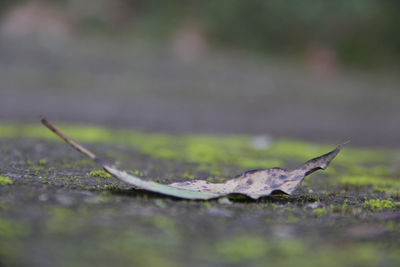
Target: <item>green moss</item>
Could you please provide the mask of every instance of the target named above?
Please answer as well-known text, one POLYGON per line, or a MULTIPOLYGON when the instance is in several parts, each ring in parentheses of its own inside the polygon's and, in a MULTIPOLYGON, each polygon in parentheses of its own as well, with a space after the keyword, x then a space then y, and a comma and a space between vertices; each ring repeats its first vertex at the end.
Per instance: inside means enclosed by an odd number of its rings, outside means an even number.
POLYGON ((249 236, 243 236, 216 245, 216 249, 217 253, 221 254, 225 259, 231 262, 239 262, 258 259, 264 256, 268 250, 267 243, 261 237, 249 236))
MULTIPOLYGON (((235 165, 243 169, 279 167, 284 167, 284 162, 292 161, 303 162, 331 150, 335 145, 318 145, 305 142, 281 139, 274 142, 269 148, 258 150, 252 147, 252 138, 248 136, 232 135, 211 136, 205 135, 189 135, 181 136, 162 134, 153 134, 130 130, 109 130, 105 128, 90 126, 60 124, 59 127, 68 135, 79 142, 88 143, 98 142, 130 145, 138 149, 144 154, 157 158, 197 163, 199 170, 206 170, 217 176, 224 176, 219 172, 223 166, 235 165)), ((366 163, 382 163, 374 168, 372 174, 388 173, 385 165, 388 161, 390 154, 377 150, 357 149, 346 147, 346 153, 341 153, 335 161, 338 166, 353 166, 366 163)), ((52 140, 59 138, 39 124, 32 125, 0 124, 0 137, 16 137, 21 136, 25 137, 52 140)), ((329 168, 327 172, 334 173, 334 168, 329 168)))
POLYGON ((155 226, 159 229, 163 231, 168 238, 168 239, 172 241, 172 240, 177 241, 177 239, 179 236, 179 234, 177 232, 177 228, 175 223, 173 220, 166 216, 154 216, 156 217, 152 217, 150 221, 149 219, 149 223, 154 225, 155 226))
POLYGON ((297 217, 293 215, 289 215, 286 219, 287 222, 290 223, 298 223, 300 221, 299 217, 297 217))
POLYGON ((168 207, 167 206, 163 200, 161 199, 156 199, 155 201, 155 205, 159 207, 160 208, 164 209, 168 207))
POLYGON ((13 184, 12 179, 11 181, 9 177, 1 176, 0 177, 0 186, 10 185, 13 184))
POLYGON ((183 179, 195 179, 196 178, 195 175, 188 171, 186 171, 183 175, 183 179))
POLYGON ((92 165, 93 163, 93 161, 89 159, 84 159, 74 162, 74 164, 79 166, 92 165))
POLYGON ((323 208, 316 208, 313 210, 313 214, 314 214, 319 217, 324 215, 327 214, 327 210, 323 208))
POLYGON ((389 167, 384 165, 370 166, 369 167, 363 166, 357 164, 355 165, 350 165, 347 167, 347 171, 349 175, 356 176, 354 175, 363 176, 385 176, 385 177, 390 175, 390 169, 389 167))
POLYGON ((19 261, 23 254, 21 248, 21 244, 20 240, 24 238, 30 234, 30 230, 25 224, 18 221, 2 218, 0 218, 0 263, 7 265, 12 265, 19 261))
POLYGON ((11 138, 19 136, 19 133, 18 128, 21 127, 25 127, 22 125, 13 124, 7 123, 1 123, 0 126, 0 137, 5 138, 11 138))
POLYGON ((28 228, 23 224, 19 222, 0 218, 0 238, 12 238, 17 237, 26 236, 29 232, 28 228))
POLYGON ((46 161, 48 160, 44 158, 40 160, 39 159, 39 164, 42 165, 46 165, 48 161, 46 161))
POLYGON ((101 203, 109 203, 112 199, 109 193, 108 192, 104 192, 104 190, 102 193, 97 196, 97 200, 101 203))
POLYGON ((113 183, 110 185, 104 185, 103 187, 99 186, 95 186, 97 187, 93 189, 98 190, 102 191, 104 189, 108 191, 116 191, 120 190, 120 188, 118 184, 119 183, 113 183))
POLYGON ((94 170, 90 172, 89 171, 89 175, 95 177, 110 178, 113 176, 104 170, 102 169, 96 169, 98 170, 94 170))
POLYGON ((45 169, 43 166, 31 166, 27 167, 28 169, 33 171, 37 172, 41 171, 45 169))
POLYGON ((333 203, 330 207, 330 209, 332 212, 339 213, 342 215, 350 214, 354 211, 354 207, 351 205, 349 205, 349 201, 346 199, 345 199, 342 205, 333 205, 333 203))
POLYGON ((372 200, 365 201, 363 204, 363 206, 369 208, 374 211, 381 211, 385 209, 392 209, 398 207, 400 207, 400 202, 394 202, 389 200, 371 199, 372 200))
MULTIPOLYGON (((297 159, 302 161, 306 161, 316 156, 321 155, 331 150, 336 145, 318 145, 306 142, 290 140, 277 140, 267 151, 277 157, 288 158, 292 158, 297 159)), ((371 150, 367 149, 360 149, 345 147, 346 153, 341 153, 335 160, 336 163, 347 166, 355 164, 368 163, 374 163, 381 162, 385 163, 389 157, 386 151, 378 149, 371 150)))
POLYGON ((21 259, 24 257, 24 253, 23 248, 21 243, 16 240, 9 240, 5 241, 0 236, 0 263, 4 266, 22 266, 25 264, 18 264, 16 263, 21 263, 21 259))
POLYGON ((297 159, 302 161, 306 161, 314 157, 322 154, 328 152, 326 151, 332 150, 332 146, 320 146, 304 142, 284 139, 285 140, 278 140, 272 144, 272 145, 267 151, 272 154, 279 158, 292 158, 297 159))
POLYGON ((11 205, 10 204, 6 202, 0 201, 0 212, 1 210, 5 211, 9 210, 11 207, 11 205))
POLYGON ((48 213, 49 217, 46 223, 46 229, 49 233, 56 234, 72 234, 77 232, 83 225, 81 225, 80 220, 83 216, 77 212, 73 210, 68 208, 58 207, 52 207, 48 209, 48 213))
POLYGON ((375 191, 384 192, 392 194, 398 194, 400 191, 400 180, 385 177, 373 176, 364 175, 360 176, 352 176, 348 175, 350 176, 345 176, 339 177, 336 181, 339 183, 348 185, 359 186, 371 186, 375 191))
POLYGON ((104 230, 99 233, 97 240, 92 247, 82 248, 80 247, 73 250, 70 256, 76 260, 76 264, 72 266, 86 266, 95 263, 96 266, 110 266, 116 264, 122 266, 163 266, 167 267, 178 266, 183 266, 175 260, 176 256, 175 248, 169 239, 159 239, 155 242, 149 237, 144 234, 131 230, 118 233, 104 230))
POLYGON ((216 177, 208 177, 206 180, 212 183, 222 183, 226 181, 227 180, 226 178, 216 177))
POLYGON ((266 240, 260 237, 248 236, 242 236, 216 245, 216 250, 222 260, 243 265, 249 265, 253 266, 255 262, 262 263, 260 266, 268 265, 275 266, 369 266, 379 266, 381 262, 399 263, 399 257, 396 257, 400 250, 382 248, 378 245, 372 243, 366 244, 359 244, 331 245, 329 244, 316 246, 310 246, 310 242, 304 242, 303 240, 291 239, 278 240, 270 239, 266 240))

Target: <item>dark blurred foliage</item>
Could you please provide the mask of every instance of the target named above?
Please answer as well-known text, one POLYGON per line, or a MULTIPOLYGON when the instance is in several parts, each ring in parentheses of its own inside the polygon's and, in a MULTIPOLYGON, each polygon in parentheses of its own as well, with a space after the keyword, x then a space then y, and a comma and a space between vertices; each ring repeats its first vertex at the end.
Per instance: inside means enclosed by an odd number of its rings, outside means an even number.
MULTIPOLYGON (((86 33, 91 31, 107 33, 120 33, 145 36, 153 38, 165 38, 177 28, 187 23, 196 23, 201 25, 207 38, 211 43, 228 47, 246 49, 267 54, 279 54, 289 56, 302 56, 315 46, 328 48, 334 52, 337 59, 343 63, 367 66, 377 64, 397 64, 400 59, 400 36, 399 32, 400 18, 400 1, 394 0, 326 0, 317 1, 313 0, 291 1, 272 0, 268 1, 256 0, 188 0, 184 1, 178 0, 161 1, 157 0, 104 0, 97 2, 102 5, 107 2, 113 5, 108 15, 114 19, 106 18, 102 15, 91 14, 80 17, 77 23, 78 29, 86 33)), ((85 6, 90 1, 92 5, 97 1, 51 0, 46 1, 56 3, 66 7, 72 2, 85 6)), ((28 2, 23 0, 1 0, 0 5, 2 12, 19 3, 28 2)))
POLYGON ((290 2, 277 0, 271 1, 228 1, 215 1, 214 8, 209 9, 211 25, 210 29, 215 37, 225 42, 264 51, 272 51, 290 53, 301 53, 314 43, 323 45, 332 48, 338 55, 339 59, 348 63, 365 63, 379 61, 380 57, 390 58, 393 54, 398 58, 400 54, 400 37, 398 33, 400 1, 392 1, 359 0, 335 1, 317 1, 307 0, 290 2))

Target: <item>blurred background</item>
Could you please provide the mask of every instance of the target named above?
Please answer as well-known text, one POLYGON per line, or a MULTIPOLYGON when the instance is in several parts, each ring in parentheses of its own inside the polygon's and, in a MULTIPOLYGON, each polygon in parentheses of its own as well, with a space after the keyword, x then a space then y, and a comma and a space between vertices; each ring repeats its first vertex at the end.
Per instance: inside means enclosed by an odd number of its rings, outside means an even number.
POLYGON ((350 138, 355 146, 400 146, 399 104, 400 66, 400 2, 372 0, 303 1, 211 0, 196 1, 112 0, 61 0, 55 1, 1 0, 0 5, 0 120, 14 122, 38 122, 39 115, 43 114, 54 120, 105 125, 109 127, 138 128, 148 131, 179 133, 245 134, 304 139, 317 142, 341 142, 350 138))

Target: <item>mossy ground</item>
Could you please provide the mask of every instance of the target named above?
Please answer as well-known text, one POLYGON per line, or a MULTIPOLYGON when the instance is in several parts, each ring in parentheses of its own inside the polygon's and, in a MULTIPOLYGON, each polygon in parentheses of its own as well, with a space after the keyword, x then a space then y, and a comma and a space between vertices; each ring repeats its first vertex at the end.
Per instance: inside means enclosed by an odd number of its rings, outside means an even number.
MULTIPOLYGON (((344 149, 325 171, 313 173, 293 196, 274 196, 254 201, 241 197, 230 197, 229 200, 197 201, 181 200, 133 189, 113 178, 107 178, 94 163, 86 159, 62 142, 40 125, 27 125, 1 124, 0 129, 0 176, 8 177, 13 184, 0 185, 0 265, 13 266, 84 266, 95 264, 99 266, 229 266, 233 264, 256 266, 274 265, 279 266, 398 266, 400 262, 400 151, 354 148, 350 145, 344 149)), ((176 136, 146 133, 128 130, 113 130, 96 127, 62 125, 64 132, 83 143, 100 156, 138 175, 164 183, 184 179, 202 178, 212 181, 222 181, 247 169, 277 167, 292 168, 311 158, 330 151, 336 144, 314 144, 291 140, 276 140, 266 147, 255 147, 250 136, 216 136, 194 135, 176 136)))

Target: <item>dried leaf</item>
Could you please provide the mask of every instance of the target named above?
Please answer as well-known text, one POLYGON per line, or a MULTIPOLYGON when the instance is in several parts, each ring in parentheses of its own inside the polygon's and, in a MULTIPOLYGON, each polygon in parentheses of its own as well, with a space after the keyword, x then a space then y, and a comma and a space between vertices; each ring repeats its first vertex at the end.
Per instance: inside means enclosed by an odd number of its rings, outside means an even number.
POLYGON ((337 155, 345 143, 336 147, 335 149, 328 153, 308 161, 299 168, 291 171, 279 168, 263 169, 247 171, 238 176, 223 183, 213 183, 203 180, 193 180, 165 185, 151 181, 147 181, 117 168, 111 164, 105 162, 86 149, 69 138, 53 126, 49 121, 42 117, 41 120, 44 125, 77 150, 90 158, 103 167, 105 171, 124 182, 137 188, 179 198, 190 199, 208 199, 217 198, 232 194, 242 194, 254 199, 270 195, 275 192, 282 192, 288 194, 292 194, 300 185, 306 176, 319 169, 326 169, 329 164, 337 155))

